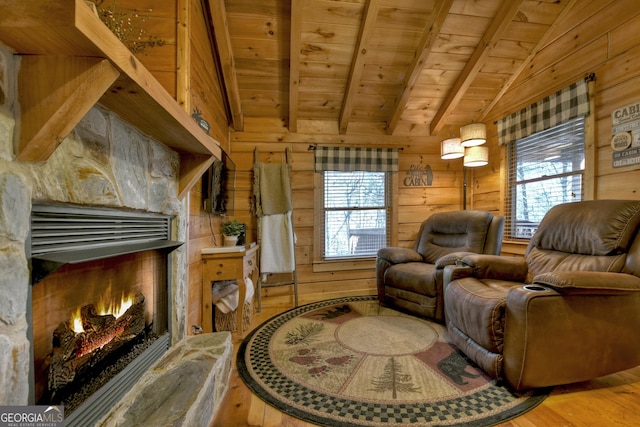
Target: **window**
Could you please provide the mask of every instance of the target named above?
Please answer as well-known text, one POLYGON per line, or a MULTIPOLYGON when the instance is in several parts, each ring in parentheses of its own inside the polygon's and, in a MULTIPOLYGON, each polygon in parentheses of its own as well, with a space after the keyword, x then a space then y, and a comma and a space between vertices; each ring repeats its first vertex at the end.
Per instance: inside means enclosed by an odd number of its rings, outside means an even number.
POLYGON ((314 268, 322 269, 325 262, 329 262, 335 270, 339 264, 333 261, 351 261, 342 264, 344 268, 353 268, 354 264, 351 260, 356 258, 366 258, 357 262, 359 268, 368 263, 376 256, 378 249, 390 245, 392 204, 391 190, 398 167, 398 149, 339 147, 326 147, 316 146, 315 150, 316 194, 315 225, 316 223, 314 245, 317 249, 314 256, 314 268))
POLYGON ((585 161, 584 138, 585 117, 579 117, 554 127, 519 140, 507 146, 508 164, 508 198, 510 202, 507 211, 507 236, 514 239, 527 239, 531 238, 545 214, 553 205, 582 200, 582 185, 585 161))
POLYGON ((348 257, 360 257, 375 256, 378 249, 387 246, 387 223, 389 216, 389 205, 387 172, 379 172, 357 171, 350 172, 334 171, 325 171, 323 173, 324 259, 334 259, 348 257))
POLYGON ((585 154, 585 128, 587 122, 593 125, 593 116, 590 112, 590 94, 595 76, 590 75, 502 119, 497 121, 498 143, 506 146, 507 158, 506 200, 505 213, 506 220, 504 236, 508 239, 529 239, 536 231, 540 222, 549 209, 558 204, 583 200, 586 184, 591 197, 594 190, 585 178, 585 163, 593 164, 594 158, 593 149, 585 154))

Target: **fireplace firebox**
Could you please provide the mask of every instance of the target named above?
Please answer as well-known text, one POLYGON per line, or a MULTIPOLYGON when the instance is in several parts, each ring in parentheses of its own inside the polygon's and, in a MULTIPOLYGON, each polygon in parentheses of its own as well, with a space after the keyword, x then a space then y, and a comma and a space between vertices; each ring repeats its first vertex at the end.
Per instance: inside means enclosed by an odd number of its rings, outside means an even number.
POLYGON ((167 350, 170 342, 170 252, 183 243, 170 240, 170 216, 116 209, 54 204, 34 204, 32 208, 30 241, 32 282, 31 292, 30 335, 33 356, 31 398, 34 404, 65 404, 66 425, 90 425, 99 420, 137 380, 147 368, 167 350))

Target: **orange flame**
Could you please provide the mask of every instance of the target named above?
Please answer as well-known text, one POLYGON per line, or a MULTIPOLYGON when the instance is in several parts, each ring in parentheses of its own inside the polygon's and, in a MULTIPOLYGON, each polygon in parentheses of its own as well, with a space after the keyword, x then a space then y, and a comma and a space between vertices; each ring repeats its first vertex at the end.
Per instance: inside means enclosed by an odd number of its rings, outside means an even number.
POLYGON ((71 324, 71 329, 77 334, 85 331, 84 330, 82 323, 81 316, 81 311, 79 307, 73 315, 72 313, 71 324))
MULTIPOLYGON (((134 296, 130 294, 127 296, 122 295, 120 301, 114 301, 112 300, 107 303, 104 298, 101 298, 98 304, 97 310, 99 315, 113 315, 116 319, 122 316, 134 303, 134 296)), ((81 310, 79 307, 71 316, 71 329, 76 333, 81 333, 85 331, 82 325, 81 310)))
POLYGON ((109 303, 105 303, 104 299, 101 299, 97 308, 100 315, 113 315, 116 319, 120 317, 133 305, 134 301, 134 296, 131 294, 125 297, 123 294, 120 300, 115 302, 112 299, 109 303))

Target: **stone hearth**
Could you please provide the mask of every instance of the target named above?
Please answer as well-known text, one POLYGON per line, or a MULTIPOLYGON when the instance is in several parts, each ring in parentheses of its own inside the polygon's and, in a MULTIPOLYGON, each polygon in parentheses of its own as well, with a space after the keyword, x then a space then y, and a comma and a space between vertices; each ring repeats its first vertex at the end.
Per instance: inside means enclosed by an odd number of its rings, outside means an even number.
POLYGON ((230 332, 217 332, 185 338, 175 346, 144 375, 133 388, 99 424, 103 427, 140 425, 140 420, 145 420, 144 425, 198 426, 206 426, 210 425, 227 389, 233 353, 233 347, 230 332))

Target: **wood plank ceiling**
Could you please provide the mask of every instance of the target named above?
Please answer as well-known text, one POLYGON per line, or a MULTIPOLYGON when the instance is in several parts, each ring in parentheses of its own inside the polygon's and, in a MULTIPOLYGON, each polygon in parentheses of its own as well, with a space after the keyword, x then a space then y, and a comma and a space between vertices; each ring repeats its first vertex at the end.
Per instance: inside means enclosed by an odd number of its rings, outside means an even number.
POLYGON ((350 126, 360 125, 382 127, 389 135, 400 129, 421 129, 432 136, 451 127, 483 120, 550 37, 561 16, 575 0, 223 0, 208 0, 218 53, 222 66, 233 129, 241 131, 247 118, 280 119, 295 133, 301 120, 335 121, 340 133, 348 133, 350 126))

